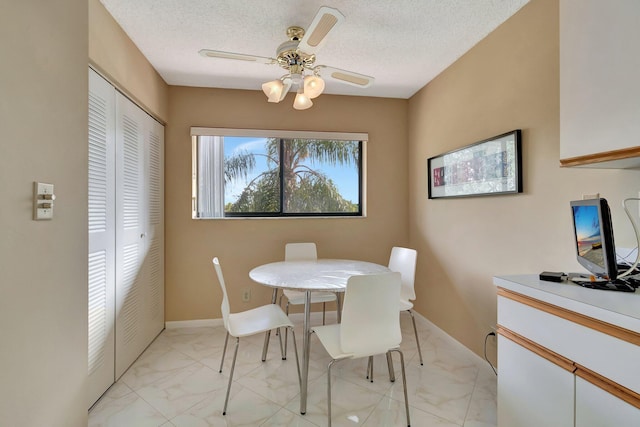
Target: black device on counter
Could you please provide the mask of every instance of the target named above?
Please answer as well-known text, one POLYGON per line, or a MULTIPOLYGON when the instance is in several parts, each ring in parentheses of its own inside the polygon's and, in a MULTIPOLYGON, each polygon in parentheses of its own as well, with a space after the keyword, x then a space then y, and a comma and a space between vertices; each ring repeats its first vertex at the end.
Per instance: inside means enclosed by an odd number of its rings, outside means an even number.
POLYGON ((545 271, 539 274, 540 281, 541 280, 555 282, 562 282, 566 276, 564 273, 560 272, 551 272, 545 271))

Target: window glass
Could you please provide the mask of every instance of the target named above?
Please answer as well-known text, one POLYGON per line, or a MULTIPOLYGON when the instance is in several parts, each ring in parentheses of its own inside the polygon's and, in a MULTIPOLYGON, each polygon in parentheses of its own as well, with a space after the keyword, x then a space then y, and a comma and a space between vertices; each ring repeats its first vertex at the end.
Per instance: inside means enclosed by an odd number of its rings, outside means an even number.
POLYGON ((243 136, 213 136, 200 135, 194 136, 193 149, 194 160, 193 185, 193 218, 295 216, 362 216, 362 177, 363 141, 355 140, 312 138, 243 136))
POLYGON ((283 140, 283 182, 284 186, 283 195, 283 211, 287 213, 357 213, 359 209, 359 175, 360 145, 358 141, 315 140, 304 139, 283 140))
POLYGON ((276 213, 280 211, 280 197, 279 168, 280 158, 278 146, 269 138, 237 137, 224 137, 224 172, 225 176, 224 191, 224 214, 261 213, 276 213))

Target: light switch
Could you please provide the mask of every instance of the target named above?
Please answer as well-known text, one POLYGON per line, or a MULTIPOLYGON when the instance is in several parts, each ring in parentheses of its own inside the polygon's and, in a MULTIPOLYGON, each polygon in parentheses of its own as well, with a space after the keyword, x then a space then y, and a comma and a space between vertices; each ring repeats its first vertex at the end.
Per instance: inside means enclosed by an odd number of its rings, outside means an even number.
POLYGON ((33 220, 51 220, 53 217, 53 210, 55 197, 53 184, 34 182, 33 209, 33 220))

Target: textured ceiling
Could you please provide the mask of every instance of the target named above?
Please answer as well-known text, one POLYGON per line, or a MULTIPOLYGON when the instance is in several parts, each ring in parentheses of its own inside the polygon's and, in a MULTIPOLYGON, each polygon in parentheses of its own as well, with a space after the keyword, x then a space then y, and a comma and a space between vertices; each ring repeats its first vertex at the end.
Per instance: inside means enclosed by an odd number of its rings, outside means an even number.
POLYGON ((198 51, 204 48, 274 58, 277 46, 286 40, 286 28, 295 25, 307 28, 321 5, 339 9, 346 17, 345 21, 328 36, 326 44, 318 51, 316 63, 344 69, 375 77, 372 87, 362 89, 327 79, 325 93, 396 98, 409 98, 530 0, 261 0, 100 0, 106 8, 168 84, 175 85, 260 90, 261 83, 281 77, 286 72, 278 66, 199 56, 198 51))

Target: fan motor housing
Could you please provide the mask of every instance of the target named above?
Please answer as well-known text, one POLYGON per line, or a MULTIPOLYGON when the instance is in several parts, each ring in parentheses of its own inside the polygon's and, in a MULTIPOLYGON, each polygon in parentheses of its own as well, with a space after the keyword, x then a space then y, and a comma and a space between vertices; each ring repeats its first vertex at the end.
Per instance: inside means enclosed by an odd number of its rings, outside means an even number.
POLYGON ((300 72, 305 68, 309 68, 313 66, 316 58, 315 54, 309 55, 298 50, 299 41, 304 36, 305 32, 301 27, 289 27, 287 30, 287 36, 291 39, 280 44, 276 51, 278 64, 283 68, 290 71, 293 66, 295 68, 301 67, 300 72))

